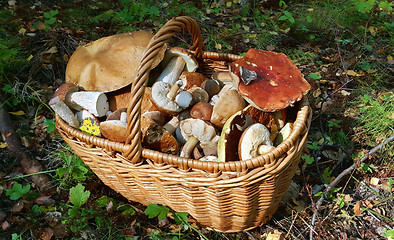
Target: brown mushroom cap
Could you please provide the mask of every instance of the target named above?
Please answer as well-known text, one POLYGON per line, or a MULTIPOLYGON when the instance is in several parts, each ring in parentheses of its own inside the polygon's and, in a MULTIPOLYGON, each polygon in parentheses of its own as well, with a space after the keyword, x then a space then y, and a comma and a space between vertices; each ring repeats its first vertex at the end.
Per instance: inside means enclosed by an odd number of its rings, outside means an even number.
POLYGON ((191 108, 190 113, 191 117, 198 119, 205 120, 203 121, 208 121, 210 120, 212 115, 213 107, 211 104, 204 102, 201 102, 197 103, 191 108))
POLYGON ((67 95, 71 93, 76 92, 78 91, 78 87, 75 84, 71 83, 65 83, 58 87, 54 93, 53 98, 58 97, 63 101, 67 101, 66 100, 67 95))
MULTIPOLYGON (((143 31, 134 32, 119 34, 99 39, 84 46, 79 47, 71 57, 67 65, 66 72, 66 82, 72 83, 83 88, 84 90, 91 91, 109 92, 119 89, 132 83, 137 73, 137 69, 146 47, 150 41, 153 35, 151 33, 143 31)), ((165 45, 162 51, 158 55, 152 67, 153 68, 163 59, 165 51, 165 45)))
POLYGON ((302 76, 300 71, 285 54, 255 49, 250 49, 242 58, 230 64, 230 69, 234 81, 237 86, 239 93, 252 105, 264 111, 274 111, 294 105, 295 102, 300 100, 310 89, 310 85, 302 76))
POLYGON ((100 127, 101 133, 104 137, 112 141, 119 142, 125 142, 127 137, 127 128, 126 124, 125 124, 119 120, 109 120, 100 123, 100 127))
POLYGON ((179 78, 182 82, 182 88, 186 90, 190 89, 193 85, 195 86, 199 86, 205 81, 208 79, 206 76, 200 73, 196 72, 189 72, 183 71, 179 78))

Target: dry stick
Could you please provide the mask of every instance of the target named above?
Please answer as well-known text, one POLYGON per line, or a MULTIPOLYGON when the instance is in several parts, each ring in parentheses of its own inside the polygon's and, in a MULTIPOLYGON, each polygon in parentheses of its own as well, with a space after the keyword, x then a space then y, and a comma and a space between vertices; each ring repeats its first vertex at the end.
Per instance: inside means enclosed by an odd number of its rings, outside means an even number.
POLYGON ((43 168, 41 164, 36 160, 32 159, 25 148, 22 144, 16 133, 12 127, 12 122, 7 111, 3 108, 3 104, 0 100, 0 134, 3 136, 4 140, 7 144, 8 149, 15 155, 16 163, 21 165, 23 170, 27 174, 31 174, 31 178, 32 180, 42 192, 52 191, 52 184, 50 180, 49 176, 43 173, 35 175, 34 173, 42 172, 43 168))
MULTIPOLYGON (((353 164, 353 165, 346 169, 340 174, 338 175, 332 183, 328 185, 324 193, 318 201, 316 205, 312 219, 310 234, 310 240, 314 239, 313 238, 313 233, 314 229, 313 229, 319 209, 325 198, 332 188, 336 186, 341 180, 341 179, 355 169, 356 165, 356 163, 353 164)), ((382 148, 385 145, 390 142, 394 140, 394 134, 388 138, 382 143, 378 145, 369 151, 365 156, 361 158, 359 162, 357 162, 357 165, 362 163, 364 161, 371 155, 382 148)))

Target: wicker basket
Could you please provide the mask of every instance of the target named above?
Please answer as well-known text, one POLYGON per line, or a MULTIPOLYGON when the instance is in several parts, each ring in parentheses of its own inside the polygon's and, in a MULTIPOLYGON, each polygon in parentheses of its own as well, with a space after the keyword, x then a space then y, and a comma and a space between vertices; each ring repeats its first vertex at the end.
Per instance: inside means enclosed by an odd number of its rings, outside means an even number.
POLYGON ((198 24, 190 17, 177 17, 166 23, 151 40, 140 63, 137 77, 133 83, 131 89, 132 99, 128 106, 128 138, 126 143, 113 142, 103 138, 91 136, 71 127, 56 115, 56 126, 63 138, 104 183, 130 200, 147 205, 153 203, 166 205, 178 212, 187 212, 201 224, 222 232, 240 232, 260 226, 268 221, 277 210, 294 175, 301 156, 311 120, 311 112, 306 98, 302 99, 298 104, 297 118, 294 124, 294 129, 290 136, 270 153, 249 160, 218 163, 183 158, 147 149, 141 148, 140 115, 140 109, 142 98, 154 58, 162 46, 179 31, 186 30, 192 35, 193 45, 190 49, 200 61, 200 69, 207 77, 215 70, 221 70, 226 69, 229 62, 239 59, 237 55, 208 52, 204 52, 204 47, 198 24))

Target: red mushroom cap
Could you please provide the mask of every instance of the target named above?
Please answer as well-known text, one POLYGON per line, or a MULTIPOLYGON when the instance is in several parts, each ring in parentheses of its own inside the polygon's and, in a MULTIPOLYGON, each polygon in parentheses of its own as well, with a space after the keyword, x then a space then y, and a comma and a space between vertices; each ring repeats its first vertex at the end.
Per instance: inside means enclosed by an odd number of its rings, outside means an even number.
POLYGON ((240 94, 252 105, 263 111, 274 111, 285 108, 289 106, 293 106, 295 102, 300 100, 310 89, 310 85, 303 77, 300 71, 285 54, 255 49, 250 49, 242 58, 230 64, 230 68, 231 74, 240 94))

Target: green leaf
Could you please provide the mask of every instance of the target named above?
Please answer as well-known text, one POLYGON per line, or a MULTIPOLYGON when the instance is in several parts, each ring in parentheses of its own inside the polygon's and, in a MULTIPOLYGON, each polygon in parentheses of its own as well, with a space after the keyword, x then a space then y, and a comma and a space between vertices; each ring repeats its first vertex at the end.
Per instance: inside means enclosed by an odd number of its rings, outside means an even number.
POLYGON ((72 218, 76 216, 77 216, 78 212, 78 208, 74 207, 73 207, 69 209, 68 212, 69 217, 72 218))
POLYGON ((88 199, 90 195, 90 191, 85 191, 85 187, 79 183, 78 185, 70 189, 69 193, 70 195, 70 200, 72 204, 78 208, 80 208, 88 199))
POLYGON ((186 212, 174 212, 173 215, 174 219, 178 225, 183 224, 188 222, 188 213, 186 212))
POLYGON ((310 73, 308 76, 313 79, 316 80, 320 79, 323 77, 318 73, 310 73))
POLYGON ((313 163, 314 161, 314 157, 312 157, 308 155, 304 155, 303 154, 302 159, 304 159, 307 164, 309 165, 313 163))
POLYGON ((60 12, 57 10, 51 10, 50 13, 52 17, 58 14, 60 12))
POLYGON ((306 21, 310 23, 310 21, 311 23, 313 19, 312 18, 312 17, 308 15, 307 17, 306 15, 306 21))
POLYGON ((151 204, 149 205, 148 205, 144 212, 149 218, 153 218, 157 216, 158 216, 159 221, 160 220, 167 216, 167 215, 169 212, 170 211, 168 207, 155 204, 151 204))
POLYGON ((277 19, 281 21, 283 20, 287 20, 289 18, 287 16, 283 15, 277 19))
POLYGON ((44 124, 47 125, 47 130, 46 128, 47 133, 50 133, 54 131, 56 127, 55 122, 53 119, 46 119, 45 121, 44 119, 44 124))
POLYGON ((14 184, 12 188, 11 189, 7 189, 6 194, 7 197, 8 195, 11 200, 16 200, 20 198, 30 190, 30 185, 23 186, 20 184, 14 184))
POLYGON ((119 209, 121 211, 121 215, 126 216, 124 215, 129 215, 131 216, 135 214, 135 211, 133 207, 126 205, 122 205, 124 206, 120 206, 119 209))
POLYGON ((66 172, 68 172, 68 168, 60 168, 56 169, 56 175, 61 178, 63 177, 66 172))
POLYGON ((44 24, 49 25, 51 25, 55 23, 56 22, 56 18, 51 18, 49 19, 45 21, 44 20, 44 24))

